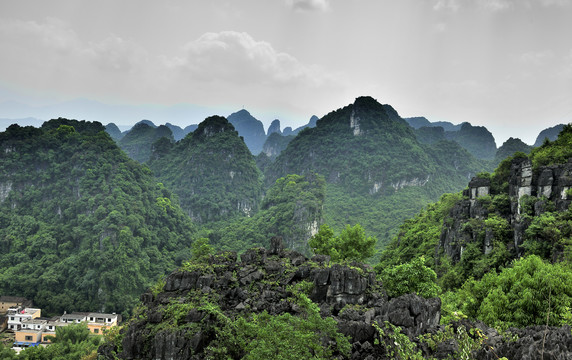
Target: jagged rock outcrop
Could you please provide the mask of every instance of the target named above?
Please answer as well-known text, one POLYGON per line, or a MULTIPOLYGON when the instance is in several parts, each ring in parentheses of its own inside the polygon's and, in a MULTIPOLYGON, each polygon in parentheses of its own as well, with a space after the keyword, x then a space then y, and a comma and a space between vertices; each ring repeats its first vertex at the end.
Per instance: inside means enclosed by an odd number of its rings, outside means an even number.
POLYGON ((488 332, 487 346, 479 350, 475 355, 476 359, 489 360, 497 359, 502 356, 510 359, 533 360, 540 359, 563 360, 572 358, 572 332, 570 326, 564 326, 559 328, 542 326, 535 326, 522 329, 512 328, 508 330, 511 340, 503 340, 501 336, 490 328, 488 332))
MULTIPOLYGON (((572 202, 567 192, 572 186, 572 161, 562 164, 540 167, 534 170, 530 159, 518 157, 512 160, 508 177, 508 200, 506 212, 502 215, 510 225, 514 240, 511 244, 507 244, 507 248, 517 257, 521 254, 526 230, 530 224, 530 218, 523 216, 523 201, 534 203, 531 215, 540 216, 546 209, 546 202, 552 202, 556 211, 566 211, 572 202)), ((437 252, 442 251, 450 257, 454 263, 459 261, 466 246, 469 242, 480 241, 484 253, 488 254, 492 250, 493 232, 482 224, 478 225, 474 220, 485 220, 490 213, 491 195, 499 195, 491 193, 491 180, 487 178, 474 177, 463 194, 466 198, 455 205, 446 220, 448 225, 444 226, 437 252)))
MULTIPOLYGON (((298 252, 284 249, 281 238, 272 238, 269 250, 262 248, 249 249, 239 257, 232 252, 211 257, 208 265, 186 270, 173 271, 166 279, 163 287, 159 293, 147 292, 141 296, 143 310, 138 319, 133 320, 125 331, 120 359, 204 359, 206 349, 216 336, 214 332, 219 320, 209 312, 193 307, 187 307, 185 313, 180 313, 178 325, 174 326, 171 311, 172 304, 185 304, 198 295, 212 299, 224 314, 230 318, 249 313, 259 313, 265 311, 272 315, 289 314, 296 315, 300 313, 300 307, 292 298, 292 286, 303 283, 312 284, 307 296, 319 306, 321 317, 330 316, 337 321, 339 332, 350 337, 355 352, 351 358, 365 358, 367 353, 380 355, 381 347, 375 350, 373 345, 378 334, 372 323, 382 325, 387 321, 402 327, 407 335, 416 336, 437 327, 440 319, 440 298, 425 299, 413 294, 389 300, 370 266, 359 264, 348 265, 330 264, 327 256, 317 255, 310 259, 298 252)), ((100 355, 109 354, 111 344, 100 348, 100 355)))

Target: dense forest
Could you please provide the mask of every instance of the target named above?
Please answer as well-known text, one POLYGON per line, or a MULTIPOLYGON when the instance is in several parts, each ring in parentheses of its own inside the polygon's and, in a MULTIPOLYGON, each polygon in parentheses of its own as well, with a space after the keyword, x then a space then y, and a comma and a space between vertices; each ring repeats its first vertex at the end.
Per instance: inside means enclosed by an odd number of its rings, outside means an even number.
POLYGON ((150 170, 130 159, 121 151, 99 123, 59 119, 46 122, 41 128, 11 126, 0 135, 0 189, 0 293, 28 297, 48 315, 65 311, 114 311, 129 314, 142 291, 158 278, 189 257, 189 250, 196 227, 180 208, 171 192, 155 180, 150 170))

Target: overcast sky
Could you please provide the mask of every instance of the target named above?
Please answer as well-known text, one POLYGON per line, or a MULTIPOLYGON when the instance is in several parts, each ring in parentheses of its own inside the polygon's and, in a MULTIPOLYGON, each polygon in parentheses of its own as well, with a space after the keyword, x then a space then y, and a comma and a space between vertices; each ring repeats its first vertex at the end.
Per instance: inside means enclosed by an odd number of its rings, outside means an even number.
MULTIPOLYGON (((164 106, 185 103, 209 107, 239 110, 244 107, 267 126, 278 117, 284 126, 297 126, 307 122, 311 115, 321 116, 353 102, 357 96, 369 95, 394 107, 403 117, 424 116, 431 121, 469 122, 487 127, 493 134, 499 147, 510 135, 532 144, 541 129, 572 120, 572 0, 199 0, 78 0, 26 1, 0 0, 0 102, 11 100, 33 105, 43 105, 79 98, 95 100, 103 103, 164 106)), ((0 104, 0 117, 5 117, 0 104)))

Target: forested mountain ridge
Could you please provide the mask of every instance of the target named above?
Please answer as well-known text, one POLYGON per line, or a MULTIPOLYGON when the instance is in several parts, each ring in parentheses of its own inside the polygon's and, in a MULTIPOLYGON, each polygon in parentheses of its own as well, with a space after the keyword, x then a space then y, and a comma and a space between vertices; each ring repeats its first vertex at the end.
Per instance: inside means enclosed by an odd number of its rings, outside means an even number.
POLYGON ((115 311, 127 314, 137 302, 139 294, 160 276, 189 256, 189 250, 195 231, 190 219, 186 217, 169 191, 155 181, 150 171, 127 157, 107 134, 100 123, 60 119, 45 122, 41 128, 10 126, 0 137, 0 293, 28 297, 47 314, 69 311, 115 311))
POLYGON ((262 174, 257 168, 254 157, 233 126, 224 117, 212 116, 200 123, 197 129, 175 144, 164 138, 155 143, 149 166, 153 171, 157 179, 178 195, 182 207, 193 220, 202 223, 230 219, 235 216, 247 216, 255 214, 261 202, 263 192, 262 183, 262 174))
POLYGON ((142 121, 138 123, 119 140, 118 144, 121 149, 126 152, 129 157, 141 163, 147 162, 151 156, 153 143, 161 138, 165 138, 172 142, 175 141, 172 131, 168 126, 164 125, 156 126, 149 122, 142 121))
POLYGON ((437 200, 442 193, 461 190, 471 176, 485 169, 487 165, 473 157, 456 143, 449 141, 442 141, 432 145, 425 145, 418 142, 412 129, 391 106, 381 104, 370 97, 360 97, 352 104, 332 112, 317 121, 316 127, 303 130, 294 138, 273 162, 265 166, 266 183, 270 184, 277 178, 290 174, 320 173, 327 181, 324 209, 325 222, 338 228, 358 222, 364 226, 368 232, 378 237, 382 243, 392 235, 402 221, 411 216, 428 203, 437 200), (378 219, 380 212, 384 214, 383 220, 378 219))

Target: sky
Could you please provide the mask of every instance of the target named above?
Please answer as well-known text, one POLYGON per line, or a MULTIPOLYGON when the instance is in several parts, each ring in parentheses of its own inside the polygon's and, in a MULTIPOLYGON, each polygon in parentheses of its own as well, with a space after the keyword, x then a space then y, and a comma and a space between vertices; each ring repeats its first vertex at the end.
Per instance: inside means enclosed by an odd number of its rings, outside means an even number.
POLYGON ((402 117, 424 116, 431 121, 469 122, 475 126, 486 126, 493 134, 499 147, 508 137, 517 137, 531 145, 543 128, 572 121, 572 0, 192 0, 36 0, 0 0, 0 118, 23 118, 29 116, 55 116, 61 104, 81 100, 78 104, 107 104, 107 113, 85 109, 84 119, 130 125, 146 117, 158 124, 167 122, 161 109, 185 109, 185 116, 173 115, 171 123, 183 126, 200 122, 211 112, 224 116, 244 108, 267 126, 276 118, 285 126, 297 127, 306 123, 312 115, 321 116, 354 102, 356 97, 367 95, 394 107, 402 117))

